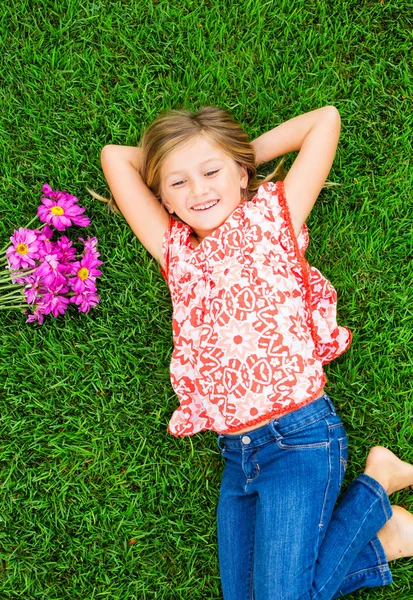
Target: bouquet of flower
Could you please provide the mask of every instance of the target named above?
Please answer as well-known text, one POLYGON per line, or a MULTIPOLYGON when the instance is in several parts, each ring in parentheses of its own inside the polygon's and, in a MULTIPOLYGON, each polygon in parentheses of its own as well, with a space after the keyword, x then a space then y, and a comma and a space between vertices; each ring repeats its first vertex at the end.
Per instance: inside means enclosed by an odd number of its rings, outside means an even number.
POLYGON ((76 304, 79 311, 88 313, 100 300, 96 287, 96 278, 102 273, 97 269, 101 264, 97 250, 97 237, 77 238, 84 245, 81 254, 66 235, 55 236, 56 232, 62 232, 73 225, 84 227, 90 226, 90 219, 83 214, 85 209, 78 205, 78 199, 65 191, 55 191, 46 183, 42 189, 43 196, 36 215, 43 224, 37 229, 28 229, 36 218, 32 220, 26 228, 20 227, 10 238, 12 245, 5 248, 0 256, 0 264, 9 271, 0 275, 0 309, 21 309, 26 308, 27 322, 43 323, 44 316, 50 313, 55 317, 64 313, 71 303, 76 304))

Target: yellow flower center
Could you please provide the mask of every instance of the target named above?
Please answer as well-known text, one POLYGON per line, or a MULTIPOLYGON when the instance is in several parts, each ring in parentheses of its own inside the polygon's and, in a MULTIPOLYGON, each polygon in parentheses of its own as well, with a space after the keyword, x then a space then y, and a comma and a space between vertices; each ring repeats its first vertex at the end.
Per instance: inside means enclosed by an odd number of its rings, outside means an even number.
POLYGON ((63 215, 64 213, 64 211, 62 207, 60 206, 53 206, 51 209, 52 214, 59 216, 63 215))
POLYGON ((80 269, 77 274, 80 279, 82 280, 86 280, 89 274, 89 272, 87 268, 84 267, 80 269))
POLYGON ((27 254, 28 250, 28 246, 22 243, 21 243, 17 245, 16 250, 18 253, 22 255, 27 254))

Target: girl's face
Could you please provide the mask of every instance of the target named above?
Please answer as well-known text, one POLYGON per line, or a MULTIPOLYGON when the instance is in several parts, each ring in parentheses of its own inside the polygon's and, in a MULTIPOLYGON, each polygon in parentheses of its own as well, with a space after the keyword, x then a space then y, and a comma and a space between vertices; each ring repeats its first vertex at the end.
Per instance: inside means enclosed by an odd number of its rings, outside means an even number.
POLYGON ((245 167, 241 167, 230 157, 213 144, 205 136, 199 135, 170 154, 161 166, 161 194, 163 203, 170 213, 174 213, 192 228, 200 241, 209 235, 223 223, 241 202, 242 190, 247 188, 248 176, 245 167))

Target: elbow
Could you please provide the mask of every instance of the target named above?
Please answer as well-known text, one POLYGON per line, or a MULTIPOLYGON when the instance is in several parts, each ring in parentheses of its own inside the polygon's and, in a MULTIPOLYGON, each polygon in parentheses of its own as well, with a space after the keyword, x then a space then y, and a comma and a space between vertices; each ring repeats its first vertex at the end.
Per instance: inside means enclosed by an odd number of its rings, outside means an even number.
POLYGON ((339 112, 335 106, 330 105, 325 107, 324 108, 324 112, 322 122, 324 127, 328 127, 329 131, 334 132, 334 135, 338 137, 340 135, 341 123, 341 118, 339 112))
POLYGON ((115 148, 115 146, 113 145, 105 145, 102 149, 100 155, 100 159, 102 164, 109 159, 110 155, 113 155, 113 148, 115 148))
POLYGON ((336 107, 332 105, 329 105, 324 107, 323 111, 324 111, 325 118, 335 122, 340 123, 341 121, 340 113, 336 107))

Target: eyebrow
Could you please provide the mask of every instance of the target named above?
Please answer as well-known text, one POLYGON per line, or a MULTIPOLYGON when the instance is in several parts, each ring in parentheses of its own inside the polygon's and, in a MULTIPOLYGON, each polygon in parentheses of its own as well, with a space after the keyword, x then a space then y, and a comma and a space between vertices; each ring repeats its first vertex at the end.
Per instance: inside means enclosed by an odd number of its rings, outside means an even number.
MULTIPOLYGON (((215 157, 207 159, 201 163, 200 164, 201 167, 211 162, 217 161, 221 161, 223 160, 219 157, 215 157)), ((183 172, 183 170, 179 170, 177 171, 169 172, 166 176, 166 178, 179 175, 183 172)))

